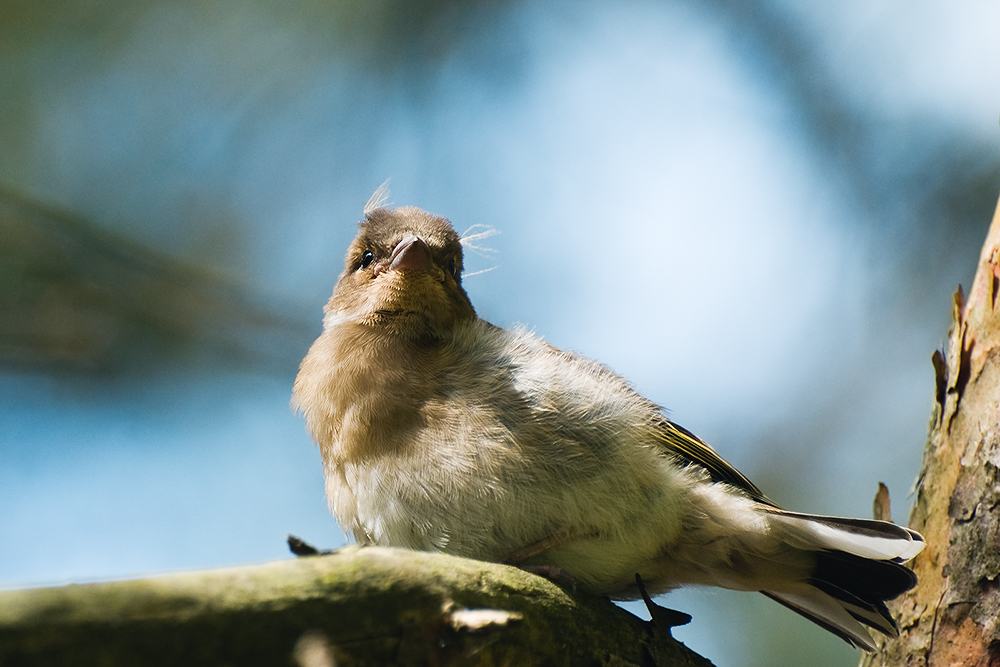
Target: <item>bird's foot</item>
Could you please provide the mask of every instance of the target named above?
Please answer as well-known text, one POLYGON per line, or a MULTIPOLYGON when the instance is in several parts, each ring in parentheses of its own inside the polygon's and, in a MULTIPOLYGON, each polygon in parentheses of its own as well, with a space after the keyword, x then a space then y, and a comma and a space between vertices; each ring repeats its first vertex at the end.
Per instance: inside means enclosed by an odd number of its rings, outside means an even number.
POLYGON ((691 615, 684 612, 671 609, 655 604, 651 599, 646 589, 643 580, 637 572, 635 576, 637 586, 648 611, 650 613, 651 621, 656 625, 669 630, 671 628, 688 624, 692 619, 691 615))
POLYGON ((336 550, 331 549, 327 550, 320 550, 312 545, 297 537, 292 535, 287 535, 287 541, 290 551, 296 556, 301 557, 323 555, 334 553, 336 550))

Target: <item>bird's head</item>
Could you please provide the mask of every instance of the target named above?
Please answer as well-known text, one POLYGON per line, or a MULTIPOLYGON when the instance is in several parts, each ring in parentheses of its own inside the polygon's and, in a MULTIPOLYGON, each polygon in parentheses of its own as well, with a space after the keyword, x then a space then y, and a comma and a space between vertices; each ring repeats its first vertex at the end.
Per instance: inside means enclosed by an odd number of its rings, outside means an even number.
POLYGON ((326 309, 327 328, 346 322, 370 327, 382 334, 414 339, 440 339, 461 322, 476 317, 474 309, 461 284, 463 257, 460 238, 446 219, 429 214, 415 207, 403 207, 395 209, 376 208, 366 211, 365 220, 360 223, 358 234, 347 251, 345 266, 326 309))

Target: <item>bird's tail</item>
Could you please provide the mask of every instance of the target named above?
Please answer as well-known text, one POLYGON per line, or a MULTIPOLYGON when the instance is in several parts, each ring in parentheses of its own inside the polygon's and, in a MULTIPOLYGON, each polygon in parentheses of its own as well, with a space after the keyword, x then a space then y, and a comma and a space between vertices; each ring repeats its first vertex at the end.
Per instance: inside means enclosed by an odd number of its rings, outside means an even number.
POLYGON ((904 564, 924 548, 923 538, 915 531, 883 521, 837 518, 794 513, 768 507, 761 509, 769 515, 771 525, 788 545, 815 554, 814 565, 806 580, 809 588, 793 591, 762 590, 762 593, 802 615, 852 644, 872 652, 876 646, 865 625, 891 637, 898 636, 898 630, 885 604, 916 585, 916 576, 904 564))

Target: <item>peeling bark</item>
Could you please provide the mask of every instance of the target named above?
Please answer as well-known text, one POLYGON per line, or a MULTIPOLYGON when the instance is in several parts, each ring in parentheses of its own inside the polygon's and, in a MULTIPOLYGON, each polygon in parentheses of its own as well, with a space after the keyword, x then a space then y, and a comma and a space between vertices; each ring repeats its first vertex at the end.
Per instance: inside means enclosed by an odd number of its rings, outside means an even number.
POLYGON ((917 587, 893 603, 900 625, 901 637, 886 642, 882 652, 864 658, 862 666, 903 665, 914 667, 995 667, 1000 665, 1000 506, 1000 289, 1000 209, 999 205, 981 254, 979 267, 967 300, 960 287, 954 297, 952 325, 946 354, 935 352, 932 360, 936 378, 935 405, 909 526, 923 533, 928 547, 912 562, 919 579, 917 587))

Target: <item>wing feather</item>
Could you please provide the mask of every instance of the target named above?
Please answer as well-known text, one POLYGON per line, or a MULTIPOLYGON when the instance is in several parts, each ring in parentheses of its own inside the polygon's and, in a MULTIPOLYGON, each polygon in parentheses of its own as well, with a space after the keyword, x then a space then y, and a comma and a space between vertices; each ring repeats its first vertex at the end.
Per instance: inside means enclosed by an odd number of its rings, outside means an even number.
POLYGON ((759 488, 740 472, 715 452, 710 446, 688 430, 665 419, 660 425, 660 442, 666 451, 685 462, 699 467, 705 470, 713 482, 723 482, 740 489, 754 500, 767 505, 775 506, 773 502, 766 498, 759 488))

